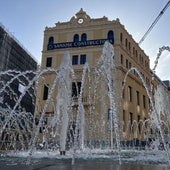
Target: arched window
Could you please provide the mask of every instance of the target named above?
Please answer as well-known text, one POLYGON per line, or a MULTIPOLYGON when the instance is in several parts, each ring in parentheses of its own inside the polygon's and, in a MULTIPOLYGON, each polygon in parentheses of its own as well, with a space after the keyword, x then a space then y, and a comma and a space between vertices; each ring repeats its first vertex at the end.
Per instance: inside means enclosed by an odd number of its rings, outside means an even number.
POLYGON ((81 36, 81 41, 86 41, 87 39, 87 34, 85 33, 84 32, 81 36))
POLYGON ((54 37, 50 37, 49 40, 48 44, 53 44, 54 42, 54 37))
POLYGON ((107 38, 113 45, 114 42, 114 33, 111 29, 108 33, 107 38))
POLYGON ((79 41, 79 35, 77 34, 74 35, 74 40, 72 41, 77 42, 79 41))

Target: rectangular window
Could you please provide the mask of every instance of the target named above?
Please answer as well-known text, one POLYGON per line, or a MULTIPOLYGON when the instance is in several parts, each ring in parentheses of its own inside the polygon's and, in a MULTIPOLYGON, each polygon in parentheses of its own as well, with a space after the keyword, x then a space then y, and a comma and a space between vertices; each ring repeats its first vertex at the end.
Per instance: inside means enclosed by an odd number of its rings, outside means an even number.
POLYGON ((121 53, 121 63, 123 66, 123 55, 121 53))
POLYGON ((52 65, 52 57, 47 57, 46 62, 46 67, 51 67, 52 65))
POLYGON ((130 112, 129 115, 129 116, 130 121, 129 119, 130 122, 131 127, 133 123, 133 113, 130 112))
POLYGON ((133 46, 133 55, 135 55, 135 48, 133 46))
POLYGON ((149 104, 147 105, 151 106, 151 102, 149 98, 148 97, 148 102, 149 104))
POLYGON ((73 55, 72 58, 72 65, 78 65, 78 55, 73 55))
POLYGON ((130 133, 133 133, 133 125, 132 127, 133 123, 133 113, 130 112, 129 115, 129 119, 130 125, 129 123, 130 127, 129 126, 130 129, 130 133))
POLYGON ((129 41, 129 51, 131 51, 131 43, 129 41))
POLYGON ((85 64, 86 62, 86 54, 82 54, 81 56, 80 54, 80 64, 85 64))
POLYGON ((129 40, 125 39, 125 43, 126 49, 128 46, 128 41, 129 40))
POLYGON ((138 127, 139 135, 141 132, 141 128, 140 119, 140 115, 138 115, 138 127))
POLYGON ((130 86, 128 86, 128 93, 129 101, 132 102, 132 87, 130 86))
POLYGON ((146 108, 146 98, 144 94, 143 97, 143 107, 146 108))
MULTIPOLYGON (((125 87, 124 87, 122 93, 122 97, 124 100, 125 96, 125 87)), ((124 85, 124 81, 123 83, 122 81, 122 88, 124 85)))
POLYGON ((140 100, 139 91, 136 91, 136 100, 138 106, 140 104, 140 100))
POLYGON ((77 97, 78 95, 79 93, 80 95, 81 87, 81 82, 72 82, 72 97, 77 97))
POLYGON ((138 51, 136 49, 136 58, 138 58, 138 51))
POLYGON ((129 63, 127 59, 126 60, 126 66, 127 70, 129 67, 129 63))
POLYGON ((126 130, 126 123, 125 114, 125 110, 123 110, 123 132, 127 131, 126 130))
POLYGON ((120 40, 122 44, 123 39, 123 35, 124 34, 120 33, 120 40))
POLYGON ((43 100, 47 100, 48 96, 48 86, 44 85, 44 91, 43 96, 43 100))

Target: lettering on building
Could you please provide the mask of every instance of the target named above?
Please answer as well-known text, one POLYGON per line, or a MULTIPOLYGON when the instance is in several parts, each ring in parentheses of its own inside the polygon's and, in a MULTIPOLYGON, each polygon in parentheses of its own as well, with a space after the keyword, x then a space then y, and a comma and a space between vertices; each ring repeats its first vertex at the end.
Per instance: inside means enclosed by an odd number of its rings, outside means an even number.
POLYGON ((66 42, 60 43, 48 44, 47 50, 59 49, 66 48, 76 48, 80 47, 93 46, 104 45, 105 41, 108 41, 112 44, 114 44, 114 40, 112 39, 107 40, 109 39, 97 39, 95 40, 80 41, 76 42, 66 42))

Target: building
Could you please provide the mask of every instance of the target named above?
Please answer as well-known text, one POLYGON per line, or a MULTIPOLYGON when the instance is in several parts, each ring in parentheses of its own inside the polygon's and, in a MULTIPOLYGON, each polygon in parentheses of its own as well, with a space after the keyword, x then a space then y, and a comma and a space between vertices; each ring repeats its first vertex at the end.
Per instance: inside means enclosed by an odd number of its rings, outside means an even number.
MULTIPOLYGON (((18 41, 14 36, 9 33, 5 27, 1 24, 0 27, 0 76, 1 84, 0 82, 1 89, 3 88, 6 83, 13 79, 12 74, 16 75, 20 72, 24 72, 29 70, 32 71, 36 71, 37 69, 37 63, 35 59, 32 56, 18 41), (5 73, 5 71, 9 71, 7 70, 13 70, 13 72, 5 73)), ((9 84, 10 85, 0 93, 2 107, 7 107, 11 109, 14 107, 18 99, 22 92, 20 91, 21 87, 26 86, 27 83, 28 85, 28 80, 22 76, 21 75, 19 80, 19 78, 17 78, 9 84)), ((30 91, 30 94, 27 94, 22 98, 21 103, 21 108, 27 110, 25 111, 33 113, 34 111, 34 106, 33 102, 35 99, 35 95, 32 99, 33 92, 30 91)), ((28 79, 32 80, 31 79, 34 75, 30 73, 28 79)))
MULTIPOLYGON (((59 22, 53 27, 46 27, 44 33, 44 39, 42 55, 41 69, 47 69, 54 68, 60 70, 63 57, 66 51, 69 51, 73 68, 76 76, 76 82, 73 77, 69 79, 70 83, 65 86, 67 87, 71 86, 71 92, 69 92, 73 102, 69 115, 69 120, 68 125, 66 124, 67 133, 69 132, 68 128, 73 126, 69 124, 76 121, 77 110, 79 109, 79 95, 81 95, 81 100, 83 104, 85 118, 84 133, 85 139, 87 143, 90 141, 97 146, 98 142, 95 141, 100 141, 101 143, 114 140, 116 137, 115 127, 121 132, 119 137, 121 141, 146 141, 146 134, 148 130, 147 126, 147 121, 149 117, 150 107, 150 99, 147 93, 147 89, 153 98, 152 90, 156 89, 157 85, 162 84, 159 78, 152 79, 153 74, 150 68, 150 62, 149 58, 139 46, 118 19, 111 21, 106 17, 98 18, 95 19, 90 17, 82 8, 80 11, 67 22, 59 22), (107 82, 106 78, 102 77, 102 72, 98 71, 96 76, 95 72, 96 64, 100 65, 100 59, 105 41, 108 41, 114 46, 114 61, 116 68, 116 73, 112 75, 110 83, 113 81, 115 92, 116 100, 114 104, 117 108, 117 126, 113 124, 112 128, 110 124, 110 115, 114 116, 111 109, 108 94, 108 88, 111 87, 107 82), (91 78, 86 78, 83 87, 83 92, 81 93, 83 69, 86 62, 88 62, 91 70, 89 73, 91 78), (124 79, 126 74, 130 70, 125 83, 124 79), (122 89, 125 84, 123 92, 122 89), (97 84, 96 82, 101 82, 97 84)), ((56 110, 56 103, 60 100, 57 96, 59 92, 60 84, 58 84, 50 97, 48 101, 49 92, 52 87, 56 73, 55 71, 49 71, 44 76, 45 78, 39 83, 37 104, 39 107, 38 113, 42 113, 45 105, 46 105, 43 126, 48 126, 48 122, 54 117, 58 110, 56 110)), ((165 90, 169 94, 167 87, 163 86, 165 90)), ((68 133, 66 137, 70 140, 68 133)), ((70 132, 74 131, 75 126, 70 132)), ((81 127, 78 132, 81 133, 81 127)), ((84 124, 80 120, 80 124, 84 124)))

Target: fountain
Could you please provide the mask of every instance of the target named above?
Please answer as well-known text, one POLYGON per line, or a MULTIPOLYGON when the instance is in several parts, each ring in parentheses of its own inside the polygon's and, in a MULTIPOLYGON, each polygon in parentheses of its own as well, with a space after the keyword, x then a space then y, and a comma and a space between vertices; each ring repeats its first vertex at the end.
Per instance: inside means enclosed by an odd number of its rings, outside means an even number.
MULTIPOLYGON (((0 108, 0 163, 3 169, 7 165, 25 169, 30 167, 42 169, 49 165, 50 167, 63 166, 68 169, 81 166, 84 161, 89 169, 94 169, 94 163, 102 169, 115 167, 116 169, 129 167, 133 166, 137 168, 147 169, 144 164, 149 164, 148 170, 152 168, 152 164, 159 164, 153 167, 154 169, 169 168, 170 159, 169 152, 170 130, 169 97, 166 93, 164 87, 161 83, 156 89, 148 86, 137 68, 133 67, 126 73, 123 85, 121 90, 122 83, 118 82, 117 68, 114 59, 115 59, 113 47, 109 42, 105 42, 103 52, 96 66, 91 68, 87 62, 84 66, 79 78, 71 65, 69 52, 65 53, 60 69, 49 68, 35 72, 28 71, 24 72, 15 71, 11 70, 0 73, 0 77, 7 75, 11 79, 6 82, 0 81, 1 90, 0 94, 9 94, 14 97, 15 103, 13 107, 7 104, 0 108), (135 71, 144 87, 150 100, 150 113, 148 118, 144 120, 130 122, 127 126, 131 128, 130 135, 135 127, 139 136, 139 141, 131 141, 131 143, 123 141, 121 136, 123 123, 119 121, 120 103, 123 90, 126 86, 128 75, 135 71), (34 113, 28 112, 21 104, 22 100, 26 94, 35 99, 36 95, 36 103, 33 99, 33 105, 35 102, 35 109, 34 113), (44 104, 40 106, 38 87, 45 84, 49 92, 44 104), (11 89, 10 84, 17 80, 21 85, 19 86, 21 92, 19 95, 11 89), (49 85, 46 81, 46 75, 53 74, 53 79, 49 85), (54 111, 47 115, 49 109, 54 111), (146 141, 141 140, 143 135, 146 141), (98 102, 100 107, 96 106, 98 102)), ((156 65, 153 70, 153 81, 154 79, 156 65)), ((155 63, 158 64, 158 57, 155 63)), ((169 48, 163 48, 168 50, 169 48)))

